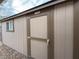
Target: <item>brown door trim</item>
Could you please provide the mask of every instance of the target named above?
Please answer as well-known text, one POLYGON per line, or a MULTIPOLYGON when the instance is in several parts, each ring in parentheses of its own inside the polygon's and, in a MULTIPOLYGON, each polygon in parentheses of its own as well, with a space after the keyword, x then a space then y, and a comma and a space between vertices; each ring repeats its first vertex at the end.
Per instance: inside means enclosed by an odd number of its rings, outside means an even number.
POLYGON ((79 59, 79 0, 74 0, 74 29, 73 27, 74 31, 74 35, 73 48, 73 59, 79 59))
POLYGON ((54 13, 53 9, 49 12, 48 17, 48 37, 50 40, 48 48, 50 49, 48 49, 49 53, 48 51, 49 56, 48 54, 48 59, 54 59, 54 13))
POLYGON ((50 10, 50 12, 45 11, 47 12, 43 12, 39 14, 35 15, 33 14, 28 17, 27 24, 27 36, 28 36, 27 40, 28 38, 27 43, 28 47, 27 45, 28 51, 27 50, 28 54, 27 52, 28 56, 32 57, 31 56, 31 50, 30 43, 31 45, 30 38, 30 19, 33 18, 43 16, 45 16, 46 14, 47 18, 47 25, 48 23, 47 28, 48 35, 47 35, 50 40, 48 48, 48 59, 54 59, 54 34, 53 36, 54 32, 54 22, 53 24, 54 21, 53 20, 54 16, 53 18, 54 14, 53 16, 53 10, 50 10))
POLYGON ((31 52, 30 54, 31 51, 31 49, 30 44, 31 46, 29 39, 30 41, 29 35, 30 37, 30 23, 29 25, 30 21, 28 16, 26 23, 27 21, 27 55, 28 59, 31 57, 31 52))

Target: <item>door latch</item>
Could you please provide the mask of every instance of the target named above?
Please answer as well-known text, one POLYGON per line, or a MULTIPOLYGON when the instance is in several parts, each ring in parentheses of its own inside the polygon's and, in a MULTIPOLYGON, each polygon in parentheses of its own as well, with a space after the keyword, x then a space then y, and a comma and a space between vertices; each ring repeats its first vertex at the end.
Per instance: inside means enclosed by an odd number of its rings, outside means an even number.
POLYGON ((48 38, 47 41, 47 47, 49 44, 50 40, 48 38))

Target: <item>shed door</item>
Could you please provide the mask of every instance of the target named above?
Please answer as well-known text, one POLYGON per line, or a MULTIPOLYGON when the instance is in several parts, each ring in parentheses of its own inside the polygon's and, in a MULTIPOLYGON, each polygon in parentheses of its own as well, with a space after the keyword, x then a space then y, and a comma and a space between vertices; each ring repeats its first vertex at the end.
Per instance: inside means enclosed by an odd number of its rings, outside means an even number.
POLYGON ((29 25, 28 29, 29 27, 28 32, 28 55, 30 58, 37 59, 48 59, 48 48, 50 39, 48 38, 48 34, 47 27, 48 29, 47 20, 47 16, 38 16, 40 17, 35 17, 30 19, 29 21, 28 19, 28 25, 29 25))

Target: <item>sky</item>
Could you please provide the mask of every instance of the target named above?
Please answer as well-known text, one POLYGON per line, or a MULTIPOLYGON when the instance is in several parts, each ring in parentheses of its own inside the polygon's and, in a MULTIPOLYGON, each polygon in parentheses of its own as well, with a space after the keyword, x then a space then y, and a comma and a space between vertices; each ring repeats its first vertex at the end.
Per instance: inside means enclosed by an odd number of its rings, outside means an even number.
POLYGON ((42 4, 51 0, 5 0, 0 6, 0 18, 3 17, 1 18, 5 18, 16 14, 24 11, 30 9, 34 7, 42 4))
POLYGON ((46 2, 50 0, 21 0, 23 1, 17 0, 13 0, 13 4, 12 5, 16 10, 20 12, 24 10, 27 10, 34 7, 46 2))

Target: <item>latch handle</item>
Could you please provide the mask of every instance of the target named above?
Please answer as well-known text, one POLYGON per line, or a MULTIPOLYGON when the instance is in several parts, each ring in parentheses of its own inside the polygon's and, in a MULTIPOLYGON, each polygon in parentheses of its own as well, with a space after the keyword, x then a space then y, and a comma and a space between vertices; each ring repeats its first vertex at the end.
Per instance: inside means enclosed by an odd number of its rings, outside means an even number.
POLYGON ((47 47, 49 44, 50 40, 48 38, 47 41, 47 47))

